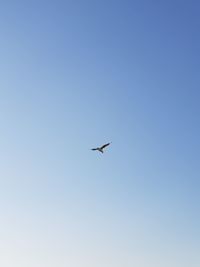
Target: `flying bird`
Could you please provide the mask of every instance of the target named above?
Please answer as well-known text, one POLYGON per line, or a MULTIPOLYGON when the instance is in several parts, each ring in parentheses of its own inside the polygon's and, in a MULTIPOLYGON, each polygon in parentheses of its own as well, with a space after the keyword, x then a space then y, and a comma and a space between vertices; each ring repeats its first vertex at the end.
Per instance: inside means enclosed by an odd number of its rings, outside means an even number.
POLYGON ((104 149, 111 144, 111 142, 106 144, 105 144, 100 147, 94 148, 90 150, 96 151, 100 151, 98 152, 104 153, 104 149))

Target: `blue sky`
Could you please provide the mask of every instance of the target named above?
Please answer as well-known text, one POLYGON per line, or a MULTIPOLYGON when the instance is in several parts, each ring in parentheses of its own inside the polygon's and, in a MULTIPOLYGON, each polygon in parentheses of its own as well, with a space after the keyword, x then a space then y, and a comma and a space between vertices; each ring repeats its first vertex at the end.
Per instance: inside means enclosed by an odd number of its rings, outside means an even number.
POLYGON ((1 147, 0 160, 0 206, 1 210, 0 231, 0 247, 1 251, 0 265, 7 267, 46 267, 63 266, 78 267, 120 266, 155 267, 196 267, 200 265, 200 230, 199 195, 200 159, 199 88, 200 80, 199 49, 200 45, 199 28, 200 24, 199 13, 200 6, 198 1, 60 1, 3 1, 0 5, 0 21, 1 25, 0 46, 1 61, 0 98, 1 147), (111 141, 113 142, 104 155, 92 152, 90 148, 111 141))

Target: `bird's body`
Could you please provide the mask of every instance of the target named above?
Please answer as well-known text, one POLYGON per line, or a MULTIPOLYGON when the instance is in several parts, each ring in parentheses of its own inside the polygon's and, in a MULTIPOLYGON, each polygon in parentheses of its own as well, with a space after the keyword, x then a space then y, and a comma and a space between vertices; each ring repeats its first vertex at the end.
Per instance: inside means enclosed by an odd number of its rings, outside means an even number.
POLYGON ((100 151, 98 152, 104 153, 104 149, 112 143, 106 143, 108 144, 104 144, 103 146, 91 149, 91 150, 96 151, 100 151))

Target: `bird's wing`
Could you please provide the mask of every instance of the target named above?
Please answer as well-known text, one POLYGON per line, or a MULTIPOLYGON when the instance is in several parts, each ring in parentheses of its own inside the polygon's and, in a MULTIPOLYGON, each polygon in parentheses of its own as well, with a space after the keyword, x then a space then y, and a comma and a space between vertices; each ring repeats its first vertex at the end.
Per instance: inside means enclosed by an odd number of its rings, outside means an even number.
POLYGON ((92 148, 91 150, 96 151, 94 150, 98 150, 98 148, 92 148))
POLYGON ((101 149, 103 149, 111 144, 112 143, 109 143, 105 144, 102 146, 101 145, 101 149))

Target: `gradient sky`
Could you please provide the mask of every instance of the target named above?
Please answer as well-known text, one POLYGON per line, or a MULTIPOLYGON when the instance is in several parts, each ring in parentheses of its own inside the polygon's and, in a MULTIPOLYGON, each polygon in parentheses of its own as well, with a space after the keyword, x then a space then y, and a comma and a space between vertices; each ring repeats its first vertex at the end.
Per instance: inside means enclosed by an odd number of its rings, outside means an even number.
POLYGON ((162 267, 200 267, 200 196, 199 192, 200 184, 200 53, 200 6, 199 1, 171 0, 167 1, 127 0, 82 0, 58 1, 37 0, 31 1, 7 0, 0 3, 0 74, 0 151, 0 266, 7 267, 162 267), (113 142, 104 155, 89 150, 94 146, 109 142, 113 142))

